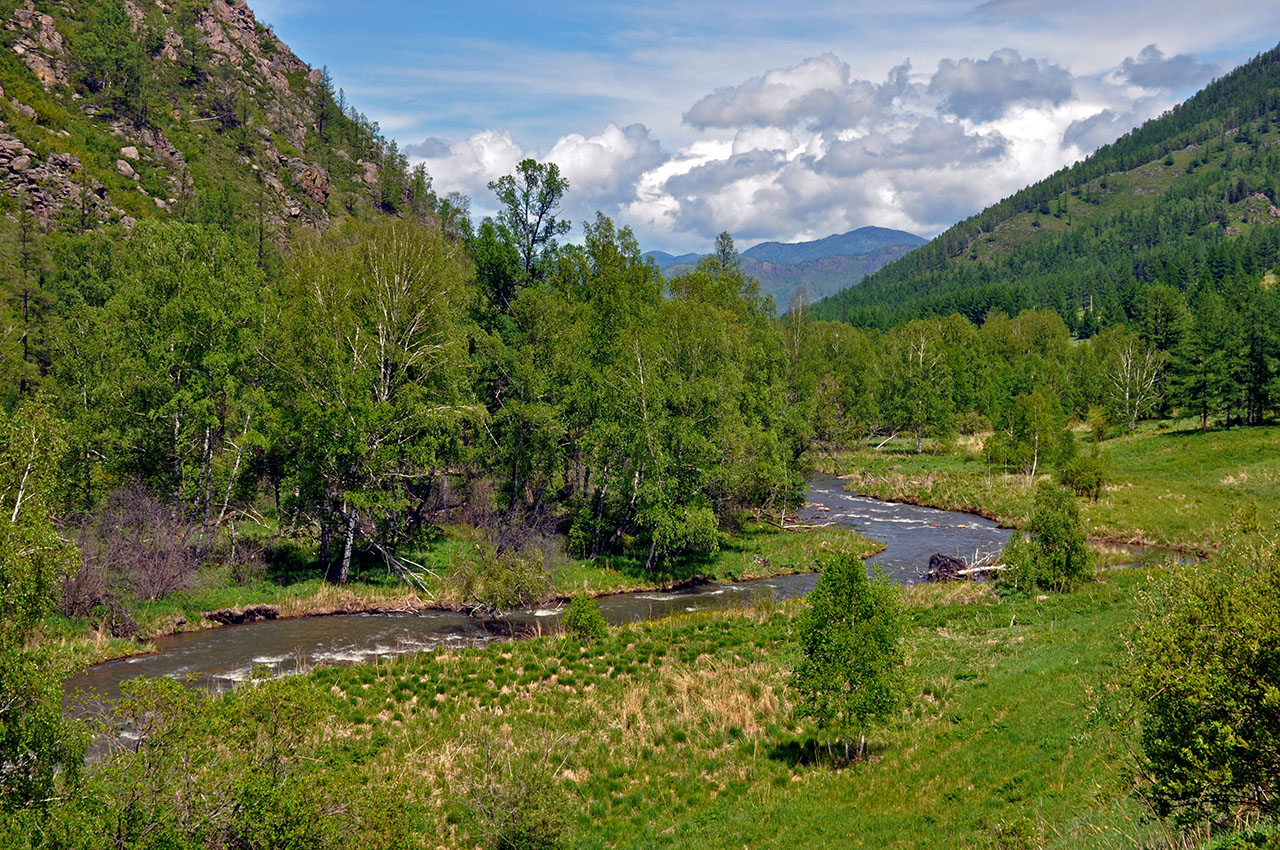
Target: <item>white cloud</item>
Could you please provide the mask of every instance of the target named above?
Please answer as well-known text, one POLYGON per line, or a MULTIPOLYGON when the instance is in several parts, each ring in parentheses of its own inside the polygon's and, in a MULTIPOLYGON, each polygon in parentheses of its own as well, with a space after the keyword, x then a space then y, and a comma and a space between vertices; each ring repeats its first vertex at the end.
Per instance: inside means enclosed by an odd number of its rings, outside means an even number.
MULTIPOLYGON (((423 157, 439 191, 461 191, 472 196, 482 214, 490 196, 487 185, 528 156, 558 163, 571 184, 564 216, 579 223, 600 210, 633 227, 644 245, 672 250, 701 249, 723 229, 743 241, 810 239, 867 225, 899 228, 928 236, 1078 159, 1175 103, 1168 89, 1210 69, 1184 53, 1169 57, 1153 45, 1090 75, 1074 75, 1061 64, 1010 49, 997 49, 980 59, 943 57, 932 74, 913 73, 909 61, 887 69, 878 84, 855 78, 848 64, 829 52, 754 76, 696 98, 683 116, 686 134, 666 151, 646 125, 609 123, 596 134, 571 133, 560 136, 542 154, 523 146, 508 132, 484 131, 452 145, 432 138, 405 150, 423 157)), ((1055 9, 1036 0, 1015 0, 1026 8, 1055 9)))
POLYGON ((636 182, 643 173, 661 164, 666 159, 657 140, 653 139, 642 124, 634 124, 622 129, 610 123, 599 135, 588 138, 576 133, 561 137, 544 158, 557 164, 570 184, 570 191, 589 199, 610 201, 616 203, 630 201, 635 197, 636 182))

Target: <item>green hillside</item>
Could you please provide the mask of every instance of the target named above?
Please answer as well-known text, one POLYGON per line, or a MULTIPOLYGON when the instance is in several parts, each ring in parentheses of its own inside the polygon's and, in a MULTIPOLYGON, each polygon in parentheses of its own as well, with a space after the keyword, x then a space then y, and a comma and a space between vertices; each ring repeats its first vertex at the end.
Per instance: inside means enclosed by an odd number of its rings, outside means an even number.
POLYGON ((1216 290, 1238 279, 1261 277, 1280 260, 1280 78, 1280 48, 1254 58, 1160 118, 1152 120, 1087 158, 955 225, 928 244, 855 285, 815 305, 814 316, 882 328, 915 318, 960 313, 977 322, 995 310, 1013 314, 1028 308, 1051 308, 1060 314, 1074 333, 1085 335, 1134 316, 1142 290, 1161 283, 1185 293, 1190 301, 1201 291, 1216 290))

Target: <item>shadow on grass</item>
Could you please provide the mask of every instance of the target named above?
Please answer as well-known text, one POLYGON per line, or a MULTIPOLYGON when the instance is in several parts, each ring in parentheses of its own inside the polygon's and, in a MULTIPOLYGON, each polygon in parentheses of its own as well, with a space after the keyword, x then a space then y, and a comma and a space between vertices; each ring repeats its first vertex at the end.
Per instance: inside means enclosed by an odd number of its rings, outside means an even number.
POLYGON ((836 770, 847 768, 874 757, 875 749, 868 740, 861 760, 851 760, 846 757, 843 745, 834 742, 829 745, 815 736, 806 736, 781 740, 768 750, 768 755, 770 759, 784 764, 793 769, 800 767, 824 767, 836 770))

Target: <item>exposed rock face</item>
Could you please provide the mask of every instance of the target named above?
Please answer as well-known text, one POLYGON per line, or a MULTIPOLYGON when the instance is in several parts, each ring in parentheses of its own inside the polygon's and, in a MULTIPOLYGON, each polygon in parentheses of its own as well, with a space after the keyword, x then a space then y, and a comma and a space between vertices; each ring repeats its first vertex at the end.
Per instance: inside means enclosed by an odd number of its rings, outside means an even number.
POLYGON ((33 0, 26 0, 25 4, 14 11, 11 20, 5 24, 6 29, 21 33, 13 49, 41 83, 47 86, 55 84, 64 85, 68 83, 67 64, 67 52, 61 36, 52 17, 36 11, 33 0))
POLYGON ((290 160, 291 172, 295 185, 299 186, 309 198, 322 206, 327 200, 330 188, 330 177, 327 171, 319 165, 310 164, 297 160, 290 160))
POLYGON ((0 186, 6 194, 23 201, 24 207, 42 221, 46 221, 68 206, 82 210, 87 217, 94 221, 106 220, 118 215, 119 211, 107 203, 102 185, 93 180, 82 186, 83 165, 77 157, 66 153, 53 153, 42 163, 36 153, 25 145, 21 140, 10 135, 0 134, 0 186))
POLYGON ((95 219, 134 222, 111 201, 110 194, 136 217, 140 212, 135 193, 151 198, 145 207, 167 212, 177 200, 211 188, 198 180, 224 180, 251 202, 267 197, 267 222, 282 226, 289 217, 314 228, 327 224, 326 201, 340 186, 345 203, 372 203, 379 178, 375 140, 346 140, 349 149, 331 161, 300 153, 314 144, 317 129, 321 72, 306 65, 266 27, 258 22, 245 0, 199 0, 193 21, 179 22, 172 6, 163 0, 123 0, 135 37, 146 40, 150 70, 164 79, 170 63, 183 63, 181 87, 171 91, 165 108, 133 119, 103 92, 89 92, 72 84, 76 39, 72 37, 83 24, 84 4, 18 0, 18 8, 0 25, 25 67, 0 72, 0 113, 0 193, 23 198, 23 208, 34 212, 46 224, 68 204, 95 219), (15 93, 31 90, 27 71, 45 86, 45 95, 13 99, 15 93), (57 136, 80 135, 59 153, 57 136), (236 156, 245 167, 232 174, 227 170, 236 156), (68 151, 94 151, 83 162, 68 151), (22 74, 22 85, 11 84, 6 74, 22 74), (63 112, 91 120, 66 121, 63 112), (354 164, 358 154, 375 161, 354 164), (116 156, 101 156, 96 152, 115 149, 116 156), (188 154, 201 158, 189 164, 188 154))

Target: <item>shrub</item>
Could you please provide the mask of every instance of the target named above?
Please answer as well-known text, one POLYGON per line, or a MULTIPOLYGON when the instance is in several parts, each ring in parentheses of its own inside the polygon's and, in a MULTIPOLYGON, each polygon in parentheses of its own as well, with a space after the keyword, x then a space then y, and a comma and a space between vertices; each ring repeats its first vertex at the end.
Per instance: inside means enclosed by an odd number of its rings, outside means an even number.
POLYGON ((1097 501, 1107 481, 1105 459, 1099 454, 1095 453, 1090 455, 1077 455, 1062 465, 1058 472, 1058 481, 1080 497, 1086 497, 1093 501, 1097 501))
POLYGON ((1046 480, 1036 486, 1029 538, 1014 534, 1004 551, 1003 558, 1006 568, 1001 577, 1002 589, 1029 592, 1037 587, 1065 592, 1089 576, 1089 556, 1085 544, 1085 534, 1074 496, 1046 480))
POLYGON ((851 553, 839 553, 822 559, 822 572, 798 620, 797 629, 802 658, 792 675, 792 683, 799 695, 798 713, 812 718, 844 745, 847 758, 862 757, 866 733, 871 723, 887 718, 901 706, 905 692, 901 643, 904 623, 897 590, 881 571, 870 579, 861 560, 851 553), (852 746, 856 735, 858 743, 856 757, 852 746))
POLYGON ((569 823, 570 801, 568 793, 556 780, 556 765, 551 762, 550 748, 542 757, 505 748, 499 750, 488 744, 481 747, 478 760, 467 779, 473 826, 480 844, 489 850, 543 850, 560 846, 569 823))
POLYGON ((593 599, 584 595, 576 595, 570 601, 569 607, 562 619, 561 624, 566 634, 585 640, 597 640, 608 636, 608 628, 598 603, 593 599))
POLYGON ((551 591, 552 581, 541 552, 500 551, 492 544, 482 541, 469 552, 457 554, 451 561, 449 581, 461 599, 488 611, 504 611, 530 605, 547 598, 551 591))
POLYGON ((1169 583, 1154 590, 1146 600, 1147 616, 1138 618, 1136 635, 1130 644, 1126 667, 1128 688, 1139 711, 1139 773, 1150 781, 1150 794, 1157 812, 1187 822, 1210 819, 1227 825, 1249 812, 1274 819, 1280 812, 1280 653, 1280 544, 1259 534, 1245 534, 1236 529, 1229 547, 1210 563, 1174 572, 1169 583))

